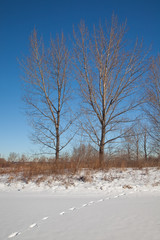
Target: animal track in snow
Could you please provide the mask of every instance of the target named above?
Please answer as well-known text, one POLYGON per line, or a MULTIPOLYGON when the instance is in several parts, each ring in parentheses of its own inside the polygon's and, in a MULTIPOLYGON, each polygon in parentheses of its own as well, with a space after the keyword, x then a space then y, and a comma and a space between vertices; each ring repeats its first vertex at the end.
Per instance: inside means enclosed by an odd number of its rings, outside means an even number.
POLYGON ((20 232, 15 232, 11 234, 7 237, 9 238, 12 238, 20 234, 20 232))
POLYGON ((73 207, 68 210, 72 211, 77 210, 75 209, 77 208, 73 207))
MULTIPOLYGON (((88 203, 83 204, 82 207, 76 208, 77 207, 72 207, 67 210, 69 211, 80 210, 82 208, 87 206, 91 206, 94 202, 95 204, 98 203, 103 202, 103 201, 111 199, 118 198, 118 197, 126 195, 126 193, 120 193, 119 195, 107 197, 103 199, 103 198, 96 201, 97 202, 91 201, 88 203)), ((36 223, 34 223, 30 225, 28 229, 27 229, 22 232, 15 232, 9 235, 8 238, 12 238, 18 236, 18 235, 23 233, 30 229, 37 227, 38 227, 38 224, 36 223)), ((50 217, 46 216, 44 217, 40 220, 37 222, 40 222, 48 219, 50 217)), ((60 212, 59 215, 61 215, 61 216, 67 213, 64 211, 62 212, 60 212)), ((134 191, 129 192, 132 193, 134 193, 134 191)))
POLYGON ((94 203, 94 201, 90 201, 89 204, 90 205, 94 203))
POLYGON ((65 213, 66 212, 61 212, 60 215, 64 215, 65 213))
POLYGON ((103 199, 101 199, 96 202, 101 202, 105 200, 103 199))
POLYGON ((89 204, 83 204, 82 207, 85 207, 89 204))
POLYGON ((33 223, 33 224, 29 226, 31 228, 38 227, 37 223, 33 223))

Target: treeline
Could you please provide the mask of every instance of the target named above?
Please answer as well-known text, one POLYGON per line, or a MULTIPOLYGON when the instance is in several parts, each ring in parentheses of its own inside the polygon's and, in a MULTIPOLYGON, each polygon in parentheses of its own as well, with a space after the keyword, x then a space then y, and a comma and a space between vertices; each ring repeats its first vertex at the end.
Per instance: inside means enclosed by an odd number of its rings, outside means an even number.
POLYGON ((113 148, 107 150, 104 156, 104 160, 103 165, 100 164, 99 159, 99 154, 97 150, 93 148, 93 146, 89 144, 88 145, 84 144, 80 144, 78 148, 74 147, 72 153, 73 154, 68 155, 68 153, 64 153, 59 160, 58 162, 55 157, 50 156, 50 157, 44 156, 46 155, 34 156, 36 155, 30 156, 30 157, 24 154, 20 155, 14 152, 10 153, 7 159, 3 158, 0 158, 0 167, 5 167, 9 166, 13 164, 17 165, 35 163, 47 163, 55 165, 59 163, 61 164, 61 162, 65 166, 75 163, 75 167, 76 165, 78 170, 80 165, 83 169, 85 167, 92 168, 98 168, 111 166, 114 167, 118 167, 118 166, 122 167, 123 163, 126 167, 141 166, 159 166, 160 156, 148 155, 146 160, 145 151, 142 150, 144 149, 139 150, 139 154, 137 157, 137 148, 135 152, 133 145, 132 147, 132 151, 131 148, 129 153, 128 150, 128 145, 124 148, 117 148, 116 150, 113 148))

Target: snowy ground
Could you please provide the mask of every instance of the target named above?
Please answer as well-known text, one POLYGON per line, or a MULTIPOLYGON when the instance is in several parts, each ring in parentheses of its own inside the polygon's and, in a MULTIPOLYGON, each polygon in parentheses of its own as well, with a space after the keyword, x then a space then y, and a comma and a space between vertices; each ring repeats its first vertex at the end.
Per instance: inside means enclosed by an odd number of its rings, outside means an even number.
POLYGON ((78 178, 68 179, 66 183, 62 185, 62 181, 56 181, 47 186, 48 180, 37 187, 33 182, 28 183, 12 181, 12 183, 8 183, 7 176, 0 176, 0 240, 14 239, 19 240, 45 240, 70 240, 74 239, 81 240, 112 240, 137 240, 141 239, 148 240, 159 240, 160 232, 160 170, 154 169, 134 171, 131 169, 123 172, 119 170, 113 170, 106 173, 98 172, 88 177, 93 180, 89 182, 83 182, 78 178))

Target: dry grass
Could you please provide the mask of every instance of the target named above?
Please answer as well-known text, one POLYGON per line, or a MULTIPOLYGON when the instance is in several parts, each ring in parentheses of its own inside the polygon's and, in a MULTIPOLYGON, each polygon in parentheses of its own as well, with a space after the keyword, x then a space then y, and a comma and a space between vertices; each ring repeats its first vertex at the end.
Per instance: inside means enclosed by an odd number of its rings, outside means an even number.
MULTIPOLYGON (((92 170, 96 171, 101 170, 107 171, 112 168, 118 168, 122 170, 123 171, 127 169, 127 168, 140 169, 150 167, 156 167, 160 168, 160 159, 151 158, 146 161, 142 160, 136 161, 129 161, 125 159, 117 158, 113 160, 106 161, 101 165, 99 165, 99 163, 98 158, 94 157, 91 159, 89 158, 79 161, 79 159, 67 158, 62 159, 57 162, 53 159, 48 162, 47 161, 41 162, 13 162, 1 161, 0 164, 0 174, 9 174, 12 179, 13 179, 13 173, 15 177, 16 176, 21 176, 21 179, 25 180, 27 182, 35 177, 42 176, 38 178, 37 183, 41 182, 42 181, 48 176, 62 175, 69 176, 75 175, 75 174, 84 169, 87 170, 92 170)), ((89 174, 85 175, 84 179, 79 179, 82 181, 91 181, 91 176, 89 174)), ((69 181, 66 185, 70 185, 69 181)))
MULTIPOLYGON (((59 161, 55 161, 55 159, 50 159, 43 157, 38 158, 31 161, 25 157, 23 161, 15 162, 9 162, 4 159, 0 159, 0 174, 8 174, 8 181, 9 183, 17 179, 27 183, 32 180, 38 185, 42 182, 48 181, 48 177, 53 178, 51 182, 55 180, 61 181, 63 185, 67 188, 73 184, 73 178, 76 174, 77 180, 84 182, 92 182, 92 177, 91 172, 96 171, 102 170, 105 172, 111 169, 116 168, 121 170, 119 171, 124 171, 128 168, 137 169, 146 169, 146 172, 148 167, 156 167, 160 168, 160 159, 152 158, 148 159, 148 161, 144 161, 144 159, 138 160, 140 161, 130 160, 130 161, 124 156, 106 157, 105 161, 100 166, 97 153, 92 150, 90 146, 85 148, 84 144, 81 148, 75 149, 73 155, 70 157, 67 156, 60 159, 59 161)), ((113 176, 109 176, 108 181, 113 181, 113 176)))

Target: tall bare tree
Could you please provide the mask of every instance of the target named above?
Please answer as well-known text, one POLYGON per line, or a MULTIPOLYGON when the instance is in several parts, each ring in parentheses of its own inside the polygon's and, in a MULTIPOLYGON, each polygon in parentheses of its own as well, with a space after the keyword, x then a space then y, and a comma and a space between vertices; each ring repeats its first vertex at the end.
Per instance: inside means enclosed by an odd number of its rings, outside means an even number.
POLYGON ((149 78, 146 85, 147 106, 145 110, 150 121, 152 128, 151 126, 151 130, 149 133, 152 138, 154 145, 154 149, 158 152, 156 153, 160 154, 160 55, 158 55, 154 60, 153 58, 150 66, 149 77, 149 78))
POLYGON ((148 127, 144 126, 143 133, 143 142, 144 154, 144 158, 146 162, 148 159, 147 146, 147 141, 148 137, 147 128, 148 127))
POLYGON ((107 26, 104 28, 100 25, 98 29, 94 28, 93 34, 91 35, 84 23, 81 23, 78 33, 74 32, 75 45, 74 48, 74 61, 76 72, 76 76, 79 83, 81 95, 83 100, 82 108, 84 121, 82 127, 91 140, 99 147, 99 158, 101 164, 104 158, 104 149, 106 144, 114 141, 122 136, 121 131, 124 123, 126 123, 130 121, 128 113, 135 109, 140 104, 138 92, 138 89, 141 83, 142 77, 147 68, 146 54, 143 50, 142 43, 135 42, 134 46, 129 46, 124 38, 126 34, 126 24, 118 25, 117 19, 114 15, 112 18, 112 23, 110 27, 107 26))
POLYGON ((43 40, 38 38, 36 30, 34 30, 31 36, 30 41, 30 53, 29 57, 25 57, 21 62, 21 66, 23 67, 24 78, 23 76, 24 90, 24 100, 26 104, 27 108, 27 113, 32 124, 34 131, 33 136, 33 140, 37 143, 39 143, 48 148, 55 151, 56 159, 58 161, 60 151, 71 141, 73 136, 67 139, 65 143, 64 142, 60 143, 60 139, 62 135, 65 135, 66 131, 71 127, 72 121, 69 116, 68 102, 70 99, 70 87, 68 79, 69 69, 69 54, 68 50, 65 45, 65 41, 62 33, 61 37, 57 36, 56 40, 51 40, 49 49, 45 49, 44 45, 43 40))

